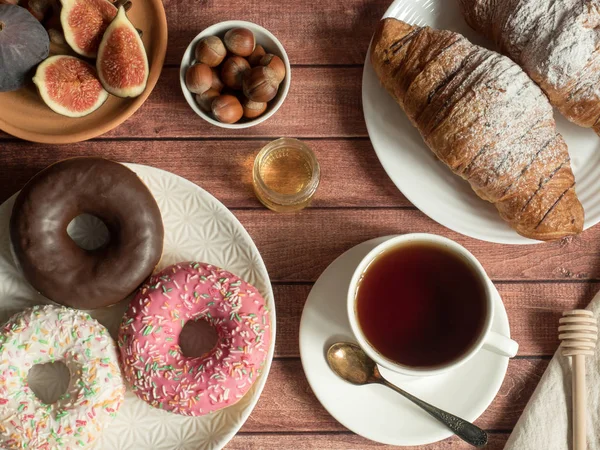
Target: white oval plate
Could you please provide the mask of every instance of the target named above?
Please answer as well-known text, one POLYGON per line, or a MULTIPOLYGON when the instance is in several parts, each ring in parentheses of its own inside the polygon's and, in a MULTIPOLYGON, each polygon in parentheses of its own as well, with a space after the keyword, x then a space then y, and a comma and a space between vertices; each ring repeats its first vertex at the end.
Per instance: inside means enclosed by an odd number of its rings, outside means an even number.
MULTIPOLYGON (((384 237, 365 242, 354 247, 339 257, 325 270, 312 289, 306 302, 301 319, 299 340, 302 365, 312 390, 328 412, 343 425, 352 431, 368 439, 389 445, 404 446, 424 445, 450 437, 453 433, 416 406, 384 386, 376 385, 356 386, 342 380, 328 366, 325 355, 329 346, 338 341, 355 341, 347 316, 346 295, 353 272, 364 257, 376 246, 391 237, 384 237)), ((381 373, 390 381, 428 402, 469 421, 474 421, 486 410, 499 391, 507 370, 509 359, 495 353, 482 349, 467 363, 447 373, 430 377, 410 377, 396 374, 380 366, 381 373)), ((495 298, 495 311, 492 329, 510 338, 509 322, 503 303, 494 286, 490 282, 495 298)))
MULTIPOLYGON (((368 132, 374 148, 384 168, 399 190, 420 210, 434 220, 452 230, 467 236, 491 242, 509 244, 532 244, 538 242, 519 235, 502 220, 494 206, 482 200, 473 192, 468 183, 452 173, 445 165, 437 160, 425 144, 400 107, 381 86, 367 56, 363 72, 362 101, 368 132)), ((576 190, 585 210, 585 229, 600 222, 600 198, 597 194, 600 190, 600 139, 593 131, 581 128, 570 123, 556 112, 558 130, 564 137, 569 147, 577 185, 576 190)), ((490 46, 484 40, 478 37, 462 18, 456 0, 395 0, 383 17, 394 17, 412 24, 423 25, 459 32, 478 45, 490 46)))
MULTIPOLYGON (((274 353, 275 335, 275 305, 268 273, 258 250, 247 232, 231 212, 213 196, 193 183, 174 174, 155 168, 134 164, 125 164, 139 175, 151 190, 160 208, 165 228, 164 252, 158 270, 180 261, 197 260, 220 266, 243 278, 258 288, 266 300, 271 314, 272 340, 264 370, 250 391, 237 403, 216 413, 201 417, 184 417, 151 407, 137 397, 128 389, 125 401, 115 420, 105 431, 94 448, 100 450, 128 449, 133 450, 163 449, 216 450, 224 447, 245 422, 256 404, 264 386, 274 353)), ((24 279, 15 265, 11 253, 8 226, 15 195, 0 206, 0 323, 5 322, 13 314, 33 305, 52 302, 36 292, 24 279)), ((113 306, 92 311, 92 315, 108 328, 115 338, 122 316, 129 303, 128 299, 113 306)), ((63 383, 56 378, 64 375, 59 366, 42 366, 35 374, 37 383, 46 397, 55 396, 53 387, 63 383)), ((90 229, 100 233, 106 231, 93 220, 83 219, 77 228, 68 230, 72 237, 86 235, 90 229)))

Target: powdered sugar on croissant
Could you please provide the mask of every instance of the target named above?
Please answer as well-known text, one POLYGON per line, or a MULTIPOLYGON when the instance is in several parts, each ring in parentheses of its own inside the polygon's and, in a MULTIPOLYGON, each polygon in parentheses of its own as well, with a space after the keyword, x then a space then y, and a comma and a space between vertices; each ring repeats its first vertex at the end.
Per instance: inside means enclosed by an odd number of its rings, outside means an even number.
POLYGON ((581 232, 583 224, 583 210, 575 192, 575 182, 566 145, 563 139, 556 131, 551 107, 546 97, 517 64, 502 55, 474 45, 457 33, 412 26, 395 19, 384 19, 373 38, 371 61, 382 84, 399 103, 431 149, 452 171, 466 180, 480 197, 494 204, 503 218, 520 234, 535 239, 550 240, 581 232))
POLYGON ((596 0, 459 0, 459 4, 468 23, 476 30, 494 41, 501 52, 511 57, 539 84, 553 103, 567 119, 583 127, 594 127, 596 133, 600 131, 600 2, 596 0))

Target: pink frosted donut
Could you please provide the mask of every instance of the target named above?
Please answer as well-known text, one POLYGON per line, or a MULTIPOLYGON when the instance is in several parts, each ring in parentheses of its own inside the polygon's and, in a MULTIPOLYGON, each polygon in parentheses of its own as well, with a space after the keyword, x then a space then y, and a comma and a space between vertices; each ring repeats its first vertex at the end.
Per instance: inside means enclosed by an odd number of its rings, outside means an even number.
POLYGON ((153 406, 183 415, 200 416, 234 404, 248 391, 259 374, 267 356, 271 338, 269 314, 265 301, 255 287, 229 272, 210 265, 194 262, 183 262, 169 267, 150 278, 140 289, 131 303, 121 325, 118 340, 125 376, 139 398, 153 406), (217 330, 218 340, 214 349, 201 357, 187 357, 182 354, 179 342, 179 336, 186 321, 204 319, 217 330))

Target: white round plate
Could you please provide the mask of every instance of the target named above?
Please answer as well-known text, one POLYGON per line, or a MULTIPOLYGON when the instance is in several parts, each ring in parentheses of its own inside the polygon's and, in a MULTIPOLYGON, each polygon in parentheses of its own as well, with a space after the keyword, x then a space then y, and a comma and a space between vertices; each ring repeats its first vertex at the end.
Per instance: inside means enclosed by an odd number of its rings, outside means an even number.
MULTIPOLYGON (((391 237, 384 237, 365 242, 351 249, 338 258, 328 267, 315 284, 305 304, 300 325, 300 353, 303 367, 311 388, 326 410, 343 425, 352 431, 368 439, 389 445, 406 446, 423 445, 435 442, 451 436, 451 432, 409 401, 385 387, 378 385, 356 386, 344 381, 331 371, 324 356, 330 345, 339 341, 355 341, 347 317, 346 296, 352 275, 362 258, 377 245, 391 237)), ((426 401, 466 420, 473 421, 483 413, 499 391, 508 366, 508 358, 482 349, 471 360, 448 373, 430 377, 410 377, 397 374, 380 367, 381 372, 387 379, 426 401)), ((508 319, 501 298, 494 287, 496 294, 495 316, 492 329, 506 336, 510 336, 508 319)))
MULTIPOLYGON (((494 206, 482 200, 473 192, 468 183, 452 173, 445 165, 437 160, 425 144, 400 107, 380 84, 367 55, 363 73, 362 100, 368 132, 374 148, 384 168, 394 183, 413 204, 432 219, 452 230, 471 237, 491 242, 510 244, 531 244, 539 242, 520 236, 501 219, 494 206)), ((596 195, 600 188, 600 140, 592 130, 580 128, 568 122, 556 111, 558 130, 564 137, 569 147, 577 185, 576 190, 585 210, 585 229, 600 222, 600 198, 596 195)), ((456 0, 395 0, 383 17, 394 17, 412 24, 423 25, 459 32, 478 45, 490 46, 484 40, 478 37, 462 18, 456 0)))
MULTIPOLYGON (((240 276, 258 288, 266 300, 271 313, 272 340, 264 370, 250 391, 237 403, 216 413, 202 417, 185 417, 150 407, 128 390, 125 401, 116 418, 107 429, 94 447, 99 450, 127 449, 134 450, 165 449, 213 450, 223 448, 245 422, 256 404, 265 383, 274 353, 275 333, 275 308, 272 289, 266 268, 256 246, 244 228, 231 212, 210 194, 191 182, 171 173, 143 165, 127 164, 149 187, 160 208, 165 228, 164 250, 159 269, 180 261, 197 260, 220 266, 240 276)), ((17 269, 11 256, 9 230, 8 226, 15 195, 0 206, 0 324, 13 314, 33 305, 51 302, 36 292, 25 280, 17 269)), ((116 305, 92 311, 92 315, 108 328, 114 338, 129 300, 124 300, 116 305)), ((56 378, 65 375, 58 365, 41 367, 35 374, 35 381, 46 397, 56 397, 53 387, 63 383, 56 378)), ((68 230, 73 238, 87 234, 90 229, 102 233, 104 229, 88 216, 68 230)))

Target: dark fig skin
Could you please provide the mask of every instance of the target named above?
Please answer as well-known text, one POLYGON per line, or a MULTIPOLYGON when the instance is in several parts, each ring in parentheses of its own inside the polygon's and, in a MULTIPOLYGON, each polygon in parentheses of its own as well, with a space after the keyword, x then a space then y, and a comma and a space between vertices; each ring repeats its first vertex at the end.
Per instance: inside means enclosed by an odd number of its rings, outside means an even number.
POLYGON ((49 55, 49 39, 48 34, 42 25, 30 12, 19 6, 8 4, 0 4, 0 92, 18 90, 29 80, 32 69, 49 55))

